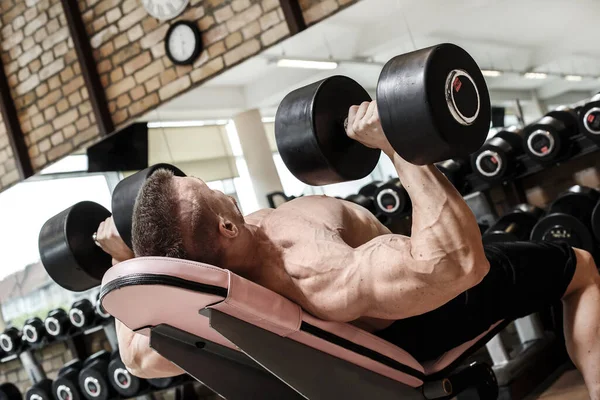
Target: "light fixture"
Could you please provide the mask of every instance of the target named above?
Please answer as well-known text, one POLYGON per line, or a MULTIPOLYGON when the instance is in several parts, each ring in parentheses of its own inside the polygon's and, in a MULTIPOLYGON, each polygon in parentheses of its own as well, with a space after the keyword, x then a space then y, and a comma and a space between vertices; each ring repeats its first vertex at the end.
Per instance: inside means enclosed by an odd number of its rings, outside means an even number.
POLYGON ((527 79, 538 79, 536 80, 546 79, 548 76, 549 75, 545 73, 535 72, 528 72, 524 74, 524 77, 527 79))
POLYGON ((226 125, 228 122, 228 120, 189 120, 187 121, 172 121, 152 122, 148 122, 147 125, 148 128, 172 128, 195 127, 209 126, 220 125, 226 125))
POLYGON ((578 82, 583 80, 583 76, 579 75, 567 75, 563 78, 568 81, 578 82))
POLYGON ((314 60, 294 59, 279 59, 277 62, 277 67, 294 68, 314 69, 329 70, 337 68, 338 63, 333 61, 318 61, 314 60))
POLYGON ((502 75, 503 73, 502 71, 496 70, 481 70, 483 76, 488 77, 498 77, 502 75))

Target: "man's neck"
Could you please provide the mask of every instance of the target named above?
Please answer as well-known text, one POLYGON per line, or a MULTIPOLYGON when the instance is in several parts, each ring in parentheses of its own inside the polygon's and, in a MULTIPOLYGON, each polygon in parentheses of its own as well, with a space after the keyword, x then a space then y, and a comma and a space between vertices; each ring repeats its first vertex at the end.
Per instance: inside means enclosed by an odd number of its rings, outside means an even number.
POLYGON ((227 249, 223 265, 223 268, 227 269, 248 279, 252 280, 256 280, 261 269, 261 257, 264 240, 260 238, 265 235, 258 226, 245 224, 242 228, 239 236, 231 246, 227 249))

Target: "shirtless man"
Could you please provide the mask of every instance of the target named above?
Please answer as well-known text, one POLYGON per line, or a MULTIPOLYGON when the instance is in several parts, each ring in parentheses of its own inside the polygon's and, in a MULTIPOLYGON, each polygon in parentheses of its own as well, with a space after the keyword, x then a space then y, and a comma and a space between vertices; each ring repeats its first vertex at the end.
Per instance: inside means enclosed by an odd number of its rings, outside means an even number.
MULTIPOLYGON (((353 323, 405 349, 420 361, 430 360, 485 331, 498 320, 523 317, 562 299, 565 312, 565 335, 570 356, 583 375, 592 400, 600 400, 600 278, 590 253, 561 244, 541 243, 517 243, 483 246, 476 219, 458 192, 434 166, 416 166, 405 161, 393 150, 382 131, 375 102, 350 108, 348 136, 370 147, 381 149, 392 160, 413 204, 412 235, 408 237, 393 234, 365 209, 354 204, 325 196, 300 197, 277 208, 261 210, 244 218, 232 198, 209 188, 202 180, 191 177, 175 177, 164 169, 152 175, 141 190, 134 212, 133 243, 135 256, 169 256, 205 262, 225 268, 283 295, 321 319, 353 323)), ((122 359, 134 375, 147 378, 177 375, 184 372, 150 349, 146 338, 117 323, 122 359)), ((117 262, 132 257, 109 219, 98 228, 98 242, 117 262)))

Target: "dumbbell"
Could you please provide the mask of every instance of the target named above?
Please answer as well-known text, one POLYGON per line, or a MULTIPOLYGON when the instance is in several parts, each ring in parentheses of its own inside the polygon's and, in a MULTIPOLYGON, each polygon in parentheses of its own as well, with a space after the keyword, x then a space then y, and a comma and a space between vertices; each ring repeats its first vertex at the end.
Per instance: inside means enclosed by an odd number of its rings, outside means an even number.
POLYGON ((600 143, 600 93, 598 93, 587 103, 580 108, 579 113, 579 128, 582 133, 597 143, 600 143))
POLYGON ((111 360, 108 366, 108 377, 111 384, 118 394, 126 398, 133 397, 147 388, 148 384, 146 380, 137 377, 130 374, 121 359, 118 351, 114 351, 111 357, 111 360))
POLYGON ((161 390, 171 387, 180 383, 185 379, 186 375, 185 375, 174 376, 176 377, 160 378, 148 379, 148 383, 154 388, 161 390))
POLYGON ((27 343, 33 344, 40 343, 47 335, 44 323, 40 318, 35 317, 27 320, 24 325, 22 330, 23 334, 23 338, 27 343))
POLYGON ((78 382, 78 376, 82 368, 82 364, 80 360, 74 359, 64 365, 58 372, 57 378, 52 384, 52 392, 57 400, 78 400, 82 399, 82 396, 78 382))
POLYGON ((0 348, 8 355, 16 354, 22 349, 23 345, 22 338, 22 334, 17 328, 13 327, 8 327, 0 336, 0 348))
POLYGON ((525 127, 523 131, 523 139, 524 149, 531 159, 539 163, 545 163, 552 162, 567 156, 572 148, 571 137, 578 133, 578 119, 575 111, 566 107, 562 107, 548 113, 538 121, 525 127))
POLYGON ((377 188, 374 194, 375 206, 378 214, 386 215, 391 217, 408 213, 411 209, 412 205, 410 198, 406 190, 402 185, 398 178, 394 178, 377 188))
POLYGON ((470 164, 466 161, 461 159, 450 159, 434 164, 446 177, 450 182, 460 193, 464 193, 468 190, 467 183, 465 179, 466 175, 471 172, 470 164))
MULTIPOLYGON (((100 223, 112 215, 107 209, 96 203, 88 201, 83 201, 72 206, 52 217, 44 224, 40 232, 38 243, 41 261, 50 277, 62 287, 72 291, 84 291, 99 285, 104 274, 112 265, 112 258, 95 244, 93 237, 100 223)), ((153 172, 160 168, 170 169, 178 176, 185 176, 180 170, 173 166, 166 164, 158 164, 138 172, 118 183, 113 193, 112 204, 114 222, 120 235, 126 244, 131 248, 131 231, 133 211, 136 197, 144 182, 153 172)))
POLYGON ((68 315, 66 311, 60 308, 50 311, 44 321, 44 325, 47 332, 49 336, 54 337, 58 337, 62 336, 67 335, 72 326, 68 315))
POLYGON ((101 321, 107 321, 111 319, 112 317, 104 308, 101 303, 99 293, 95 303, 95 306, 94 306, 96 318, 101 321))
POLYGON ((0 384, 0 400, 22 400, 22 395, 18 388, 13 384, 11 383, 2 383, 4 384, 0 384))
POLYGON ((381 186, 382 182, 380 181, 373 181, 363 186, 359 189, 358 194, 368 197, 369 197, 373 198, 378 187, 381 186))
POLYGON ((345 200, 361 206, 363 207, 373 214, 376 214, 377 210, 374 201, 373 197, 368 197, 359 193, 360 194, 353 194, 346 197, 345 200))
POLYGON ((543 210, 537 207, 527 204, 520 204, 508 213, 504 215, 500 218, 489 228, 485 232, 482 236, 484 244, 488 244, 501 242, 524 241, 528 241, 533 228, 543 214, 543 210))
POLYGON ((69 319, 71 323, 75 328, 82 329, 93 326, 95 319, 95 308, 93 304, 87 299, 82 299, 74 303, 69 311, 69 319))
POLYGON ((567 242, 571 246, 586 250, 593 253, 595 248, 592 232, 591 220, 593 211, 600 198, 600 194, 597 190, 577 185, 572 187, 566 192, 562 194, 553 201, 549 207, 547 215, 540 220, 533 229, 530 240, 559 241, 567 242))
POLYGON ((25 397, 26 400, 54 400, 53 392, 52 387, 53 382, 48 379, 44 379, 35 384, 27 390, 25 397))
MULTIPOLYGON (((479 148, 486 138, 490 124, 491 110, 488 89, 478 66, 466 51, 452 44, 442 44, 395 57, 385 64, 379 77, 377 88, 377 105, 382 127, 389 142, 403 159, 418 165, 431 164, 456 157, 466 157, 479 148)), ((347 118, 350 107, 372 100, 366 90, 352 79, 342 76, 333 76, 290 92, 279 105, 275 119, 276 142, 281 156, 288 169, 300 180, 310 185, 322 185, 364 178, 375 168, 380 156, 379 150, 369 148, 348 137, 346 133, 347 118)))
POLYGON ((78 381, 83 395, 89 400, 108 400, 114 395, 114 391, 108 377, 108 366, 111 356, 107 351, 102 350, 92 355, 85 361, 82 369, 79 374, 78 381))
POLYGON ((495 134, 490 140, 486 141, 482 147, 471 156, 472 168, 475 173, 485 180, 490 181, 498 181, 512 176, 517 171, 517 156, 523 153, 522 136, 522 131, 516 127, 510 127, 502 130, 495 134))

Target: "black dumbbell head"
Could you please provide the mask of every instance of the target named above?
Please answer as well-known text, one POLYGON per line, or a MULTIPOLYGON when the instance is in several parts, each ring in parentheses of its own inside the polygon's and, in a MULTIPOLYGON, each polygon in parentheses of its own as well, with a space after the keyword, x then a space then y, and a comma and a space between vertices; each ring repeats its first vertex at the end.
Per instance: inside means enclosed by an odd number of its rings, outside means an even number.
POLYGON ((27 320, 23 327, 23 336, 25 340, 29 343, 37 343, 41 342, 46 335, 46 330, 44 326, 44 322, 39 318, 35 317, 27 320))
POLYGON ((579 130, 596 142, 600 142, 600 94, 597 94, 587 103, 580 108, 578 120, 579 120, 579 130))
POLYGON ((146 381, 130 374, 130 373, 126 368, 120 357, 118 352, 114 352, 108 367, 108 377, 113 388, 122 396, 128 398, 136 395, 146 388, 146 381))
POLYGON ((559 195, 549 206, 549 213, 563 213, 571 215, 577 218, 583 223, 591 228, 591 217, 595 206, 600 199, 600 192, 592 188, 576 185, 559 195))
POLYGON ((295 177, 308 185, 323 185, 364 178, 374 169, 379 159, 380 151, 368 148, 347 136, 344 125, 350 107, 372 100, 366 90, 354 80, 343 76, 333 76, 295 90, 286 95, 278 107, 275 120, 275 133, 277 145, 283 161, 295 177))
POLYGON ((52 381, 48 379, 45 379, 37 383, 27 390, 25 398, 28 400, 54 400, 53 392, 52 387, 52 381))
POLYGON ((482 236, 484 244, 519 241, 525 241, 529 239, 532 230, 544 211, 536 207, 526 204, 521 204, 516 207, 510 212, 501 217, 489 228, 485 232, 482 236))
POLYGON ((175 176, 181 177, 186 176, 181 170, 174 166, 169 164, 161 163, 152 166, 138 172, 120 181, 114 189, 112 197, 112 207, 114 223, 123 241, 131 248, 133 248, 132 241, 132 226, 134 205, 138 194, 144 183, 153 173, 159 169, 167 169, 173 172, 175 176))
POLYGON ((47 334, 54 337, 66 335, 71 326, 70 320, 66 311, 60 308, 50 311, 48 315, 44 321, 44 324, 47 334))
POLYGON ((22 342, 22 335, 17 328, 13 327, 8 327, 0 336, 0 347, 4 352, 8 354, 12 354, 16 353, 20 350, 22 342))
POLYGON ((359 189, 358 194, 360 194, 367 197, 373 197, 376 190, 382 183, 381 181, 374 181, 365 185, 359 189))
POLYGON ((91 325, 93 323, 95 314, 95 309, 91 302, 87 299, 83 299, 73 303, 73 304, 69 312, 69 318, 72 325, 77 328, 84 328, 91 325))
POLYGON ((571 215, 562 213, 553 213, 546 216, 539 221, 533 229, 530 239, 536 241, 540 240, 552 242, 564 242, 571 246, 593 252, 594 250, 594 243, 590 229, 578 219, 571 215))
POLYGON ((76 204, 51 218, 44 224, 39 235, 39 248, 41 260, 49 276, 58 284, 64 288, 73 291, 84 291, 100 284, 102 277, 107 269, 111 267, 111 257, 95 244, 93 237, 100 223, 111 215, 105 207, 93 202, 85 201, 76 204))
POLYGON ((4 384, 0 384, 0 400, 22 400, 22 395, 18 388, 13 384, 11 383, 2 383, 4 384))
POLYGON ((157 389, 164 389, 168 388, 172 386, 182 378, 178 377, 170 377, 168 378, 161 378, 149 379, 148 382, 151 386, 157 389))
POLYGON ((84 366, 79 375, 78 380, 83 396, 89 400, 107 400, 113 397, 114 392, 107 375, 108 369, 108 365, 110 361, 110 354, 105 351, 101 351, 91 356, 84 362, 84 366))
POLYGON ((98 317, 103 320, 111 319, 111 315, 106 311, 102 305, 100 297, 100 294, 98 294, 95 304, 95 312, 98 317))
POLYGON ((52 385, 52 392, 57 400, 80 400, 82 397, 78 382, 79 371, 80 373, 82 366, 81 360, 75 359, 67 363, 59 370, 57 378, 52 385))
POLYGON ((491 117, 491 109, 489 95, 485 80, 477 64, 465 50, 453 44, 442 44, 394 57, 384 66, 379 78, 377 89, 377 103, 382 127, 390 143, 400 156, 411 163, 421 165, 429 164, 457 157, 466 157, 481 147, 488 133, 491 117))
POLYGON ((411 209, 411 202, 407 192, 401 184, 399 179, 395 178, 378 187, 374 195, 375 205, 378 213, 389 216, 394 216, 403 214, 407 212, 411 209))

